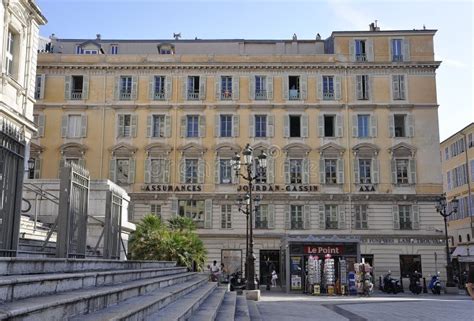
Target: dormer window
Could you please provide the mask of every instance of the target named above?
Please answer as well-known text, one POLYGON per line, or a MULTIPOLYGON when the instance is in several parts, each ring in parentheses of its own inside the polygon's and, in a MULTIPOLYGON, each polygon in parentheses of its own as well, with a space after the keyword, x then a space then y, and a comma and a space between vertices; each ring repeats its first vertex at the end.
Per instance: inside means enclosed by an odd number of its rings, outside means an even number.
POLYGON ((85 49, 84 51, 83 49, 83 54, 98 54, 98 50, 92 49, 85 49))
POLYGON ((110 47, 110 54, 114 55, 118 54, 118 45, 116 44, 112 44, 110 47))
POLYGON ((163 45, 158 45, 158 51, 160 55, 174 54, 175 52, 174 46, 170 44, 161 44, 163 45))

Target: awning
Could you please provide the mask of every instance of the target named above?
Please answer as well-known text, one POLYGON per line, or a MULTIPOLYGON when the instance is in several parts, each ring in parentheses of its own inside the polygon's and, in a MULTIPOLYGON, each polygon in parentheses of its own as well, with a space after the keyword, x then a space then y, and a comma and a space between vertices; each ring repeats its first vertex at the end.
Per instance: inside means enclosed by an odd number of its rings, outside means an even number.
POLYGON ((459 256, 460 257, 474 256, 474 246, 464 245, 466 246, 460 245, 462 246, 457 246, 453 253, 452 253, 451 257, 454 258, 459 256))

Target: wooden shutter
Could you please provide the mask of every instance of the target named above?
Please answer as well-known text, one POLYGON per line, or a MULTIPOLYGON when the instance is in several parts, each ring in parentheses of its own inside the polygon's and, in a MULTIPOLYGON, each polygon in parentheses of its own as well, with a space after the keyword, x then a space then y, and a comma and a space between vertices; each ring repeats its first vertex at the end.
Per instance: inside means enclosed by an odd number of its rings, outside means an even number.
POLYGON ((144 182, 147 183, 151 183, 151 169, 152 171, 151 164, 151 160, 150 158, 146 158, 145 160, 144 173, 144 182))
POLYGON ((273 100, 273 76, 266 76, 266 84, 267 96, 267 100, 273 100))
POLYGON ((180 129, 181 137, 186 137, 187 135, 186 136, 187 132, 186 134, 187 117, 185 116, 181 116, 180 129))
POLYGON ((169 159, 165 159, 164 162, 163 180, 163 183, 168 184, 170 183, 170 163, 171 163, 169 159))
POLYGON ((34 168, 34 179, 40 179, 41 177, 41 163, 42 163, 38 156, 33 160, 35 161, 34 168))
POLYGON ((187 95, 188 91, 188 77, 180 77, 180 85, 181 97, 183 101, 186 101, 188 97, 187 95))
POLYGON ((275 182, 275 158, 270 155, 268 155, 267 158, 267 168, 266 172, 267 176, 267 183, 270 184, 274 184, 275 182))
POLYGON ((249 115, 249 137, 254 137, 255 135, 255 115, 251 115, 253 114, 249 115))
POLYGON ((354 114, 353 116, 352 114, 352 137, 358 137, 358 115, 354 114))
POLYGON ((124 132, 124 115, 118 115, 117 122, 117 131, 116 135, 117 137, 121 137, 123 132, 124 132))
POLYGON ((205 76, 199 76, 199 100, 205 100, 206 98, 206 83, 207 77, 205 76))
POLYGON ((287 230, 291 228, 291 217, 290 206, 289 204, 285 204, 285 229, 287 229, 287 230))
POLYGON ((255 100, 255 90, 256 84, 255 75, 251 75, 249 78, 249 99, 251 100, 255 100))
POLYGON ((341 115, 336 115, 336 136, 339 137, 343 137, 343 116, 341 115))
POLYGON ((399 76, 397 75, 392 75, 392 91, 393 99, 395 100, 400 99, 400 90, 399 81, 399 76))
POLYGON ((114 182, 116 181, 116 160, 117 159, 113 158, 109 161, 109 179, 114 182))
POLYGON ((239 76, 233 76, 232 79, 232 99, 235 100, 239 100, 240 92, 239 93, 240 86, 240 82, 239 84, 240 78, 239 76))
POLYGON ((324 115, 320 114, 318 117, 318 137, 324 137, 324 115))
POLYGON ((37 137, 44 137, 45 125, 45 115, 41 114, 39 115, 38 116, 38 128, 37 137))
POLYGON ((405 77, 404 75, 400 75, 399 78, 399 99, 403 99, 402 100, 406 99, 406 86, 405 77))
POLYGON ((396 163, 396 159, 392 158, 391 163, 392 182, 393 184, 397 184, 397 176, 396 163))
POLYGON ((414 123, 414 119, 413 115, 409 115, 411 114, 407 115, 407 129, 408 137, 414 137, 415 132, 414 123))
POLYGON ((137 135, 138 120, 138 116, 136 115, 131 115, 131 137, 136 137, 137 135))
POLYGON ((165 98, 166 100, 170 100, 172 96, 172 80, 173 80, 171 75, 167 75, 166 77, 165 75, 165 98))
POLYGON ((367 61, 372 62, 374 61, 374 46, 373 41, 372 39, 368 39, 367 41, 366 39, 366 49, 367 61))
POLYGON ((406 39, 403 39, 403 58, 404 61, 409 61, 411 60, 410 49, 410 42, 408 38, 404 38, 406 39))
POLYGON ((322 229, 326 229, 325 218, 326 220, 325 213, 325 208, 324 204, 319 204, 319 228, 322 229))
POLYGON ((301 137, 303 137, 304 138, 309 137, 309 132, 308 115, 304 114, 301 117, 301 137))
POLYGON ((355 184, 359 184, 360 182, 359 162, 359 158, 357 156, 355 159, 354 157, 353 164, 354 178, 354 182, 355 184))
POLYGON ((419 206, 417 205, 413 205, 412 208, 412 212, 413 218, 412 216, 413 225, 413 229, 416 230, 420 229, 420 224, 419 219, 420 221, 419 214, 419 206))
POLYGON ((186 162, 185 158, 182 158, 179 165, 180 181, 181 184, 185 184, 186 182, 186 162))
POLYGON ((44 99, 44 95, 46 83, 45 80, 46 82, 46 76, 47 75, 43 74, 39 76, 41 77, 41 83, 40 90, 39 99, 44 99))
POLYGON ((212 211, 213 213, 212 204, 212 199, 206 199, 205 202, 205 210, 204 225, 206 229, 212 229, 212 211))
POLYGON ((392 114, 390 115, 389 116, 389 137, 395 137, 395 132, 394 115, 392 114))
POLYGON ((214 137, 220 137, 220 114, 216 114, 215 116, 214 114, 214 137))
POLYGON ((154 94, 155 88, 155 76, 153 75, 149 77, 149 85, 148 90, 149 96, 149 100, 155 100, 155 92, 154 94))
POLYGON ((206 125, 205 116, 201 115, 199 117, 199 137, 205 137, 206 135, 206 125))
POLYGON ((364 98, 363 95, 363 79, 362 75, 357 75, 355 76, 356 80, 356 98, 357 100, 361 100, 364 98))
POLYGON ((346 214, 345 210, 345 206, 346 205, 342 204, 338 206, 338 229, 345 229, 346 227, 346 217, 345 219, 346 214))
POLYGON ((344 182, 344 160, 340 158, 340 159, 337 160, 337 184, 343 184, 344 182))
POLYGON ((235 137, 239 137, 240 133, 240 119, 239 115, 233 115, 232 118, 232 123, 233 127, 232 136, 235 137))
POLYGON ((128 182, 129 184, 133 184, 135 181, 135 177, 136 163, 135 159, 131 158, 129 160, 129 171, 128 182))
POLYGON ((409 168, 408 167, 409 173, 409 183, 412 184, 416 184, 416 159, 412 158, 410 159, 408 164, 409 168))
POLYGON ((87 138, 87 128, 88 124, 87 120, 87 115, 81 115, 81 137, 85 138, 86 136, 87 138))
POLYGON ((307 77, 305 75, 301 75, 303 76, 300 76, 300 84, 301 100, 306 100, 307 98, 307 77))
POLYGON ((341 81, 341 77, 339 76, 335 76, 334 79, 335 96, 335 100, 341 100, 342 94, 341 81))
POLYGON ((172 218, 178 216, 179 214, 179 204, 177 199, 171 199, 171 216, 172 218))
POLYGON ((215 80, 215 100, 217 101, 221 100, 221 86, 222 76, 220 75, 216 75, 215 80))
POLYGON ((172 130, 171 129, 171 116, 167 115, 166 114, 164 119, 165 121, 165 137, 171 137, 172 130))
POLYGON ((304 225, 304 229, 311 229, 311 210, 310 205, 304 205, 303 207, 304 225))
POLYGON ((285 183, 286 184, 290 184, 290 159, 288 158, 286 158, 284 164, 285 183))
POLYGON ((393 222, 393 227, 395 230, 399 230, 400 228, 399 216, 398 205, 394 205, 392 206, 393 222))
POLYGON ((132 83, 131 94, 131 98, 132 100, 136 100, 137 99, 138 89, 138 76, 132 76, 132 83))
POLYGON ((153 115, 148 115, 147 118, 147 137, 153 137, 153 115))
POLYGON ((349 39, 349 58, 351 62, 352 62, 356 61, 355 56, 355 39, 349 39))
POLYGON ((72 83, 72 76, 68 75, 66 77, 65 75, 64 92, 65 100, 70 100, 71 98, 71 93, 72 87, 71 89, 72 83))
POLYGON ((288 77, 289 77, 286 73, 284 76, 283 74, 282 85, 282 90, 283 100, 288 100, 289 98, 289 90, 288 85, 289 87, 288 81, 288 77))
POLYGON ((325 161, 322 157, 319 161, 319 178, 320 184, 325 184, 325 161))
POLYGON ((310 182, 310 162, 308 158, 304 158, 302 161, 302 183, 305 184, 309 184, 310 182))
POLYGON ((82 99, 84 99, 84 100, 89 98, 89 77, 88 75, 84 75, 83 78, 83 84, 82 95, 82 99))
POLYGON ((380 169, 379 162, 376 158, 372 158, 371 163, 371 176, 372 174, 371 180, 373 184, 378 184, 380 180, 379 176, 380 174, 380 169))
POLYGON ((377 117, 375 115, 371 115, 370 118, 370 136, 374 138, 377 137, 377 131, 378 133, 377 126, 377 117))
POLYGON ((218 157, 215 159, 214 176, 214 183, 216 184, 220 184, 220 157, 218 157))
POLYGON ((116 76, 115 78, 114 85, 114 98, 116 101, 120 100, 120 82, 121 78, 120 76, 116 76))
POLYGON ((63 115, 61 119, 61 135, 63 138, 67 137, 68 133, 68 115, 63 115))
POLYGON ((275 116, 273 115, 267 115, 266 120, 267 118, 267 137, 274 137, 275 127, 275 116))
POLYGON ((319 101, 323 100, 323 77, 322 75, 318 75, 317 77, 317 81, 316 85, 317 89, 317 97, 319 101))
POLYGON ((198 183, 200 184, 204 184, 205 182, 205 163, 204 159, 199 159, 198 162, 198 183))
POLYGON ((286 138, 290 137, 290 128, 289 119, 289 115, 284 115, 284 132, 283 136, 286 138))
POLYGON ((268 224, 268 229, 274 229, 275 227, 275 205, 273 204, 268 204, 267 206, 268 212, 267 210, 268 224))

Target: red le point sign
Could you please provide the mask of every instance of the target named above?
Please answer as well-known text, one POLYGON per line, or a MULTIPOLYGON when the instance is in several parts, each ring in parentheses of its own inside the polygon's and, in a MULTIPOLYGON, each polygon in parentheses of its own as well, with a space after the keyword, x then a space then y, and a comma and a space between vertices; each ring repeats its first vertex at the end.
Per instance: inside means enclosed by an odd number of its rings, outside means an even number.
POLYGON ((304 249, 304 254, 323 255, 327 254, 336 255, 342 255, 343 253, 343 246, 341 245, 318 245, 314 246, 305 246, 304 249))

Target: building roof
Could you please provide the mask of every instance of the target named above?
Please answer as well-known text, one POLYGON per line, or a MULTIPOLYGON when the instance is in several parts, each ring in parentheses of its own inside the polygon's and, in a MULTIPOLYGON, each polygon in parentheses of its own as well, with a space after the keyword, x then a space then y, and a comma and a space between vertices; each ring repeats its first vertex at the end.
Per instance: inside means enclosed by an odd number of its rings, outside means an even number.
POLYGON ((471 126, 474 126, 474 122, 472 122, 460 130, 456 132, 441 142, 440 145, 444 144, 446 142, 462 132, 471 126))

